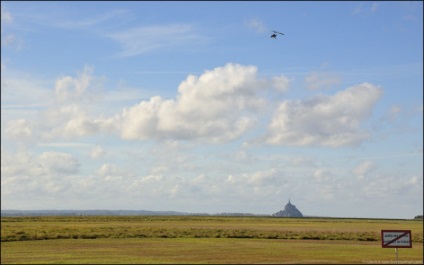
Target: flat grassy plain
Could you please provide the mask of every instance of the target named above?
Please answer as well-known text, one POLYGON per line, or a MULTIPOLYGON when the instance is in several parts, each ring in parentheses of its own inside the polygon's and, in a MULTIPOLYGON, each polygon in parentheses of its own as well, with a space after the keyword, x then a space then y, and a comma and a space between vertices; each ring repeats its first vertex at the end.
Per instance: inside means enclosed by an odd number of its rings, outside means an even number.
POLYGON ((178 216, 167 217, 157 216, 59 216, 57 217, 1 217, 1 263, 76 263, 83 264, 106 263, 173 263, 226 263, 230 264, 267 263, 394 263, 395 257, 394 249, 381 248, 380 233, 381 229, 407 229, 412 231, 413 249, 399 249, 399 262, 423 264, 423 220, 353 219, 331 218, 292 218, 246 217, 178 216))

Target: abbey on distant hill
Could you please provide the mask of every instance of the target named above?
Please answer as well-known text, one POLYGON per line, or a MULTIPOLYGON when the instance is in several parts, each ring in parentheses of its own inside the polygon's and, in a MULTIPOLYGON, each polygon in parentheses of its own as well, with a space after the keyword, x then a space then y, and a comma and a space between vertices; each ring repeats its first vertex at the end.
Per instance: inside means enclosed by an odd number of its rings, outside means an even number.
POLYGON ((297 209, 295 205, 291 204, 290 199, 289 200, 288 204, 286 204, 285 209, 276 213, 275 213, 271 216, 278 217, 303 217, 303 214, 297 209))

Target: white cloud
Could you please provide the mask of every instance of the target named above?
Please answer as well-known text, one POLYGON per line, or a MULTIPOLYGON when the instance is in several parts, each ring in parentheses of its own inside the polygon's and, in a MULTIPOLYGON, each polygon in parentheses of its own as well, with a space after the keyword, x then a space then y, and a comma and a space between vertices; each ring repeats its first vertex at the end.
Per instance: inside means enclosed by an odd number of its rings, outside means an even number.
POLYGON ((334 181, 334 177, 331 171, 327 169, 323 169, 321 168, 316 170, 315 170, 313 174, 313 180, 317 182, 323 183, 327 183, 332 182, 334 181))
POLYGON ((90 157, 94 159, 97 159, 103 157, 106 153, 106 152, 102 147, 98 146, 93 146, 95 147, 91 148, 90 153, 90 157))
POLYGON ((121 9, 117 9, 103 14, 87 18, 84 18, 69 20, 58 19, 58 20, 54 22, 50 22, 52 25, 58 27, 68 29, 84 29, 106 22, 115 18, 121 18, 129 14, 129 11, 121 9))
POLYGON ((307 76, 305 80, 306 84, 306 87, 311 90, 323 89, 327 89, 332 87, 341 83, 341 77, 338 76, 334 74, 318 72, 314 72, 307 76))
POLYGON ((315 145, 335 147, 347 145, 356 145, 367 139, 369 135, 366 131, 361 129, 361 123, 370 115, 375 104, 380 97, 382 90, 369 83, 364 83, 359 85, 351 87, 332 96, 319 96, 309 100, 301 101, 284 101, 276 111, 269 126, 269 133, 266 139, 267 144, 284 145, 297 145, 302 146, 315 145))
POLYGON ((78 172, 79 162, 71 155, 66 153, 52 152, 43 152, 39 157, 39 162, 43 168, 47 170, 50 173, 62 173, 69 174, 78 172))
POLYGON ((58 195, 61 198, 65 191, 69 190, 72 185, 73 177, 78 174, 80 165, 77 159, 68 153, 56 152, 45 152, 39 155, 35 155, 25 150, 22 150, 16 153, 11 153, 2 148, 1 161, 1 184, 2 202, 5 198, 6 204, 21 208, 34 206, 34 204, 39 208, 44 208, 46 202, 56 201, 58 195), (48 199, 39 205, 40 197, 42 201, 48 199), (27 202, 22 204, 22 200, 27 202))
POLYGON ((9 121, 6 127, 5 132, 5 136, 8 138, 21 140, 30 138, 32 135, 32 123, 24 119, 17 119, 19 120, 15 120, 9 121))
POLYGON ((103 94, 103 84, 104 78, 93 76, 93 67, 85 66, 82 72, 79 72, 76 77, 67 76, 61 77, 56 80, 54 88, 53 101, 48 104, 46 109, 39 112, 36 121, 34 121, 34 128, 37 132, 37 137, 43 140, 66 139, 92 135, 101 131, 108 131, 110 122, 100 114, 98 117, 92 117, 95 115, 93 110, 99 105, 103 94))
POLYGON ((423 196, 422 194, 423 180, 422 176, 419 177, 415 176, 404 176, 401 178, 392 174, 383 174, 375 174, 360 186, 363 196, 367 198, 378 199, 384 199, 388 202, 393 202, 402 196, 411 196, 411 198, 419 198, 423 196))
POLYGON ((289 88, 290 84, 290 79, 284 76, 276 76, 272 78, 273 85, 276 89, 277 91, 282 92, 287 92, 289 88))
POLYGON ((107 164, 103 164, 96 172, 97 175, 104 176, 115 176, 120 174, 121 172, 118 167, 119 166, 113 165, 115 164, 105 163, 107 164))
POLYGON ((25 150, 20 151, 16 153, 11 153, 2 148, 1 159, 1 187, 2 197, 15 198, 19 198, 27 196, 33 198, 32 195, 39 195, 43 193, 51 193, 60 192, 68 188, 70 180, 69 177, 73 174, 79 173, 80 164, 73 156, 67 153, 55 152, 45 152, 39 155, 34 155, 25 150))
POLYGON ((364 179, 365 178, 372 172, 376 169, 376 165, 374 162, 370 161, 365 161, 356 166, 353 171, 356 176, 356 178, 360 179, 364 179))
POLYGON ((8 24, 12 23, 13 20, 12 17, 11 13, 4 10, 3 6, 1 9, 1 21, 2 25, 4 23, 8 24))
POLYGON ((259 18, 253 18, 255 19, 246 20, 244 24, 249 28, 254 30, 258 33, 261 33, 267 31, 266 27, 263 22, 258 19, 259 18))
POLYGON ((14 33, 9 33, 5 25, 9 25, 13 23, 13 19, 11 13, 7 11, 6 12, 2 6, 1 11, 1 44, 2 48, 5 47, 10 47, 17 50, 21 50, 23 47, 23 40, 15 35, 14 33))
POLYGON ((227 178, 227 182, 228 184, 237 185, 243 185, 241 186, 248 185, 262 186, 265 185, 275 185, 278 178, 278 174, 279 174, 278 170, 274 168, 264 171, 259 171, 251 173, 247 173, 239 175, 229 175, 227 178))
POLYGON ((182 47, 186 45, 200 44, 206 42, 206 37, 196 34, 193 25, 183 24, 171 24, 169 25, 163 25, 139 27, 134 28, 120 32, 111 34, 108 36, 121 44, 123 49, 119 54, 120 57, 136 56, 159 49, 174 47, 182 47))
POLYGON ((379 8, 380 7, 380 3, 376 2, 373 2, 369 7, 365 7, 364 5, 368 5, 368 3, 364 4, 360 3, 362 4, 355 5, 357 6, 353 8, 352 13, 354 15, 356 15, 366 13, 372 13, 376 12, 379 8))
POLYGON ((99 125, 99 123, 90 119, 86 117, 74 117, 66 123, 60 133, 64 136, 72 138, 77 137, 88 135, 91 135, 96 133, 100 130, 99 125))
POLYGON ((94 145, 90 143, 72 142, 51 142, 47 143, 39 143, 38 146, 49 147, 68 148, 87 148, 92 146, 94 145))
POLYGON ((252 66, 244 66, 230 63, 222 67, 218 67, 210 71, 207 71, 199 77, 191 75, 179 85, 176 99, 165 100, 158 96, 152 98, 148 101, 142 101, 137 105, 125 110, 118 118, 120 125, 115 127, 121 128, 121 134, 124 139, 188 139, 203 138, 217 142, 230 140, 238 137, 249 129, 255 122, 255 111, 260 110, 265 104, 265 99, 258 95, 267 89, 276 88, 283 90, 288 84, 287 79, 283 77, 271 79, 261 79, 257 77, 257 68, 252 66))
POLYGON ((65 76, 58 79, 55 84, 55 91, 56 99, 61 103, 65 102, 69 102, 87 100, 92 100, 97 99, 102 92, 103 82, 104 78, 94 78, 92 75, 93 71, 92 67, 86 65, 82 72, 78 73, 78 77, 74 78, 70 76, 65 76))
POLYGON ((58 79, 55 84, 54 91, 52 91, 50 83, 42 80, 38 80, 30 76, 21 73, 20 78, 16 77, 3 79, 2 74, 2 126, 4 120, 5 135, 10 138, 21 140, 32 138, 32 140, 52 140, 56 138, 62 139, 66 139, 95 134, 100 131, 108 131, 111 122, 101 116, 96 118, 92 117, 94 108, 98 106, 91 103, 98 103, 102 93, 103 78, 93 77, 93 68, 85 66, 82 72, 78 73, 77 77, 64 76, 58 79))
POLYGON ((309 157, 305 156, 301 156, 299 157, 293 157, 289 159, 291 165, 300 168, 313 168, 317 167, 316 162, 315 160, 309 157))
POLYGON ((396 120, 401 113, 402 112, 402 108, 400 106, 396 105, 394 106, 392 106, 389 110, 387 114, 387 118, 391 120, 396 120))
POLYGON ((42 133, 41 137, 48 140, 58 138, 63 139, 67 139, 89 135, 92 135, 100 131, 103 127, 103 120, 94 119, 89 116, 88 111, 84 107, 77 104, 71 104, 56 108, 49 109, 43 112, 38 125, 42 133))

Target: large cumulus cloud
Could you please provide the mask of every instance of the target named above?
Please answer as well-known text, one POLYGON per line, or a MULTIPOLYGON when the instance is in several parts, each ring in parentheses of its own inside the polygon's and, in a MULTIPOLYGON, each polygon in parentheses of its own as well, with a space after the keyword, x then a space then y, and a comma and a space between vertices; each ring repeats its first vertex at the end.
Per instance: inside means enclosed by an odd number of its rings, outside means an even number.
POLYGON ((140 140, 151 139, 195 139, 199 138, 206 139, 216 142, 225 141, 237 138, 249 129, 255 122, 256 117, 255 112, 265 105, 265 100, 260 94, 270 88, 282 90, 282 86, 288 87, 288 83, 285 77, 276 77, 268 79, 257 77, 257 67, 251 66, 244 66, 230 63, 222 67, 219 67, 205 73, 198 77, 193 75, 188 76, 178 87, 178 94, 175 99, 163 99, 159 96, 153 97, 148 101, 143 101, 136 105, 124 110, 117 118, 121 135, 125 139, 136 139, 140 140))
POLYGON ((369 83, 363 83, 339 92, 331 96, 320 96, 307 100, 302 101, 298 100, 287 100, 281 103, 275 112, 269 127, 266 142, 270 144, 300 146, 314 145, 335 147, 349 145, 355 145, 363 141, 369 137, 368 133, 362 126, 363 122, 371 113, 375 104, 380 97, 382 93, 381 89, 369 83))

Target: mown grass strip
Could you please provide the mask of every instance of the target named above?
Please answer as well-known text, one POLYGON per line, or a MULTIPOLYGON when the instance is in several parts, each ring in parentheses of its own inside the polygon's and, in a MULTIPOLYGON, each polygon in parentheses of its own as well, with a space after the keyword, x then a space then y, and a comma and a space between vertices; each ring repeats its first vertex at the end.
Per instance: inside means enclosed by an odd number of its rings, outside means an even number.
MULTIPOLYGON (((86 240, 58 240, 7 242, 1 244, 1 264, 8 264, 144 264, 204 264, 208 263, 217 264, 280 264, 285 263, 296 264, 320 263, 329 264, 371 264, 393 264, 395 258, 393 249, 385 249, 377 242, 306 240, 276 240, 233 238, 144 238, 140 239, 108 239, 86 240)), ((400 249, 399 254, 400 264, 422 264, 423 249, 422 244, 418 244, 411 249, 400 249)))

